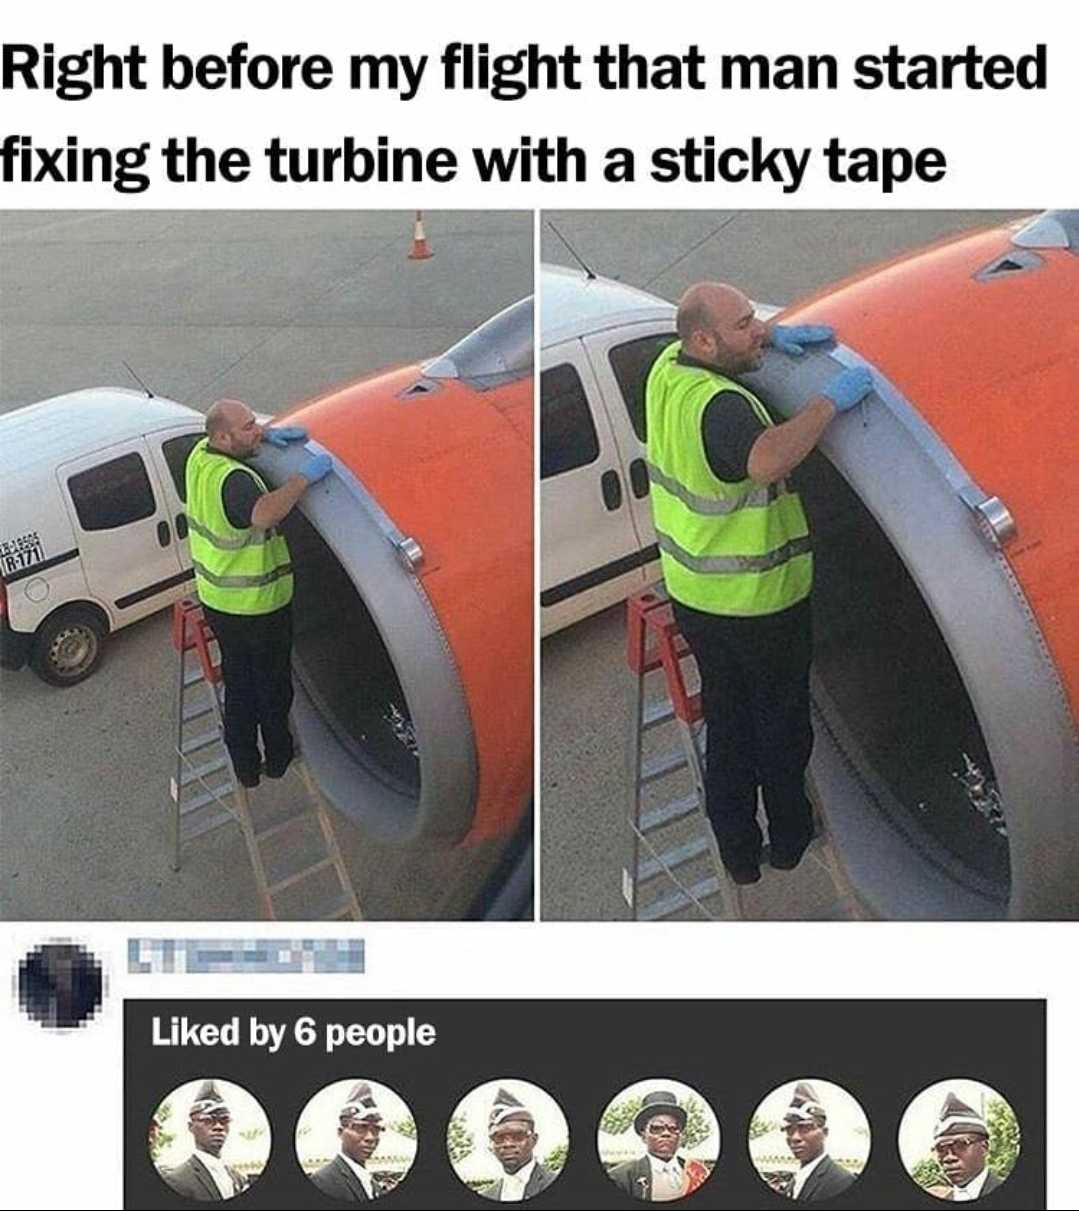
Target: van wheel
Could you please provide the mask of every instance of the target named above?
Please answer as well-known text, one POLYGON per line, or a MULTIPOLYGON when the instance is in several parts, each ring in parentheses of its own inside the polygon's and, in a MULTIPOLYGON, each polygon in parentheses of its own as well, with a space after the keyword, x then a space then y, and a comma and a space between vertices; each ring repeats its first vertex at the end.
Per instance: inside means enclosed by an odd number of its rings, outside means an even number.
POLYGON ((99 616, 87 609, 75 608, 59 611, 44 622, 37 632, 30 657, 31 667, 43 680, 52 685, 62 687, 74 685, 88 677, 96 668, 102 655, 106 628, 99 616))

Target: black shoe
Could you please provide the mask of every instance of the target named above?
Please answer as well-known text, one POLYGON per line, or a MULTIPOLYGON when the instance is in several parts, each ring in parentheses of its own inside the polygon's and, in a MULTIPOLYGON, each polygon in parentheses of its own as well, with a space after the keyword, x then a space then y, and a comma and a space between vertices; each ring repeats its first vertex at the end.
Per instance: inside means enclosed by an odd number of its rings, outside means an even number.
POLYGON ((263 766, 263 772, 267 778, 274 779, 279 779, 283 777, 287 771, 295 755, 294 753, 288 757, 284 763, 275 763, 265 762, 263 766))
POLYGON ((789 871, 794 869, 798 866, 808 847, 812 838, 809 839, 798 849, 790 852, 773 850, 770 854, 769 862, 773 869, 784 871, 789 871))
POLYGON ((732 881, 739 885, 751 885, 761 880, 761 871, 758 865, 733 868, 729 867, 725 868, 732 881))
POLYGON ((237 779, 242 786, 246 788, 251 789, 258 787, 260 783, 260 773, 257 769, 253 771, 246 771, 237 770, 236 775, 237 779))

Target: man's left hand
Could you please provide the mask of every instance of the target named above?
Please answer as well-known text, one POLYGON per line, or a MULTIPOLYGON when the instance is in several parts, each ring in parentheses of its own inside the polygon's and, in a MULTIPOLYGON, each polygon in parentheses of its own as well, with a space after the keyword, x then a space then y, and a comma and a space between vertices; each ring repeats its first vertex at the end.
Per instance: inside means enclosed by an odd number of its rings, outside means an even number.
POLYGON ((835 332, 830 325, 806 324, 804 325, 774 325, 770 330, 771 343, 777 350, 790 356, 799 357, 804 354, 806 345, 823 343, 834 340, 835 332))
POLYGON ((265 428, 262 434, 263 440, 277 448, 285 448, 289 443, 308 439, 308 433, 305 428, 297 426, 278 426, 280 427, 265 428))

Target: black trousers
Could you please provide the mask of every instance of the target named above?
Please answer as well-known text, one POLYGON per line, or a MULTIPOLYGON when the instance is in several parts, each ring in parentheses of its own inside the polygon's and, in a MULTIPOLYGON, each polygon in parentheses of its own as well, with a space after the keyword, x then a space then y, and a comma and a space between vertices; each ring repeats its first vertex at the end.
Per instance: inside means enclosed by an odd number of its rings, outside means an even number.
POLYGON ((287 722, 293 697, 291 674, 292 619, 291 604, 280 609, 264 615, 239 615, 223 613, 203 606, 205 617, 219 643, 225 692, 224 720, 226 745, 238 776, 259 773, 262 764, 257 741, 260 730, 267 768, 283 770, 293 756, 293 743, 287 722))
POLYGON ((812 837, 812 809, 805 793, 805 774, 813 744, 810 715, 809 672, 812 650, 811 610, 808 599, 773 615, 743 618, 708 614, 674 602, 674 614, 700 670, 703 715, 707 728, 705 785, 707 809, 725 866, 740 870, 759 864, 763 839, 756 819, 757 789, 761 788, 772 850, 777 856, 796 855, 812 837))

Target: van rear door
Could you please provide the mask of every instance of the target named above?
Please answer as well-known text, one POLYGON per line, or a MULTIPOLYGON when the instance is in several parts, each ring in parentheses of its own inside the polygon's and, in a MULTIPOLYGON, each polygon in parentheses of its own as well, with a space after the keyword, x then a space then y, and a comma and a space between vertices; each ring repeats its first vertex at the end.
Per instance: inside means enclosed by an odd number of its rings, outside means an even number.
MULTIPOLYGON (((158 431, 148 434, 146 438, 158 477, 163 489, 172 524, 174 539, 178 540, 178 554, 182 568, 192 569, 192 562, 188 538, 188 521, 186 511, 186 463, 192 449, 206 433, 201 425, 193 431, 190 427, 158 431)), ((192 590, 194 586, 194 574, 192 570, 192 590)))
POLYGON ((676 338, 672 320, 647 322, 587 335, 584 344, 609 416, 613 433, 626 470, 630 488, 630 509, 643 558, 644 574, 649 582, 658 581, 661 576, 649 491, 649 483, 645 454, 645 387, 650 369, 660 352, 676 338))
POLYGON ((114 630, 168 605, 190 573, 183 566, 169 502, 158 478, 147 441, 139 436, 60 465, 56 472, 66 508, 70 516, 90 593, 107 611, 114 630))

